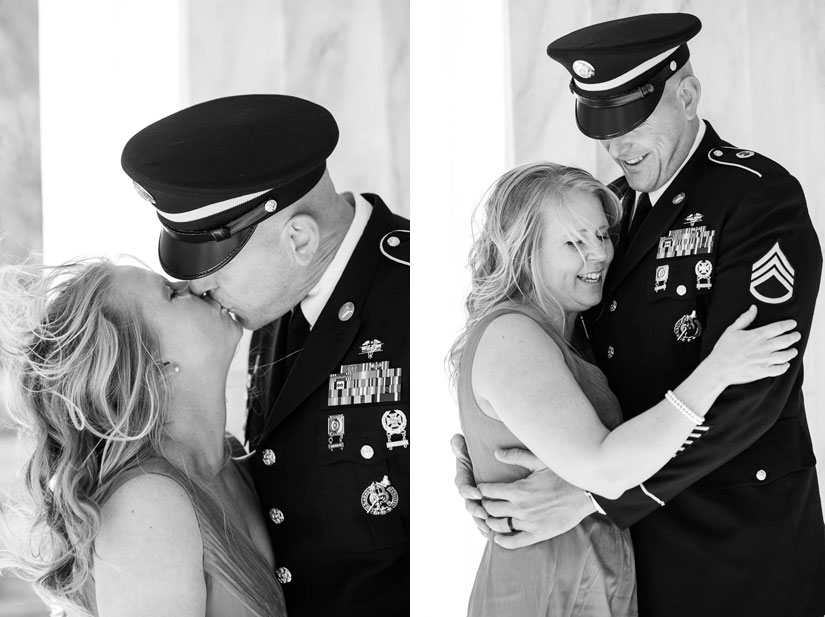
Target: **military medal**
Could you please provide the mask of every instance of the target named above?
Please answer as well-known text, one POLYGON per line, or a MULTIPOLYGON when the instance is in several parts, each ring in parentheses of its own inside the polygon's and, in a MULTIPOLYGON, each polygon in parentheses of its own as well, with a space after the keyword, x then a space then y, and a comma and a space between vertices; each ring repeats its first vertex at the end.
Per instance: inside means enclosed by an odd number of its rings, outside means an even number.
POLYGON ((328 449, 331 451, 344 448, 345 418, 343 414, 328 415, 328 449))
POLYGON ((381 421, 382 425, 386 432, 387 440, 386 446, 390 450, 399 446, 408 447, 409 442, 406 438, 406 433, 407 419, 402 410, 395 409, 386 411, 382 416, 381 421), (394 440, 393 437, 400 435, 402 439, 394 440))
POLYGON ((660 266, 656 268, 655 279, 654 291, 657 292, 666 290, 669 273, 669 266, 667 265, 660 266))
POLYGON ((677 341, 682 342, 690 342, 696 339, 701 335, 702 328, 694 309, 689 315, 682 316, 674 326, 674 331, 677 341))
POLYGON ((695 271, 697 278, 697 282, 696 286, 697 290, 705 289, 709 289, 713 286, 710 280, 713 268, 711 262, 708 260, 700 260, 695 267, 695 271))
POLYGON ((359 355, 367 355, 367 359, 372 359, 374 353, 378 352, 383 351, 383 343, 379 340, 375 339, 373 340, 368 340, 361 344, 360 349, 359 355))
POLYGON ((374 482, 362 492, 361 501, 362 506, 367 513, 378 516, 387 514, 397 506, 399 497, 397 491, 390 483, 386 474, 380 482, 374 482))
POLYGON ((388 360, 377 362, 370 362, 341 365, 339 373, 334 373, 329 376, 328 395, 328 405, 332 407, 345 405, 379 403, 390 403, 400 401, 402 388, 402 368, 391 368, 388 360))

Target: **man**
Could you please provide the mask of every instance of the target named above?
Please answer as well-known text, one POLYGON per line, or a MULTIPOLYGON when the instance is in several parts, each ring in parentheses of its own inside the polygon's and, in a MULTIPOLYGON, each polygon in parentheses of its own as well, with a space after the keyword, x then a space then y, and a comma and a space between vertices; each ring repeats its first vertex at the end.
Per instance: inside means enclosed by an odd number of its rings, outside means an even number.
MULTIPOLYGON (((631 418, 657 403, 707 356, 723 330, 752 303, 758 305, 758 325, 792 317, 804 339, 796 346, 802 354, 809 333, 821 274, 821 253, 800 186, 780 165, 758 154, 731 146, 697 115, 701 87, 690 66, 686 42, 700 31, 700 21, 689 14, 642 15, 595 25, 564 36, 548 46, 548 54, 571 72, 577 124, 584 134, 599 141, 625 173, 613 185, 626 211, 614 261, 605 283, 602 306, 590 312, 586 325, 595 355, 621 403, 625 418, 631 418)), ((475 490, 460 439, 453 440, 460 457, 457 481, 474 515, 493 516, 487 522, 495 532, 520 531, 496 540, 512 548, 559 535, 598 510, 622 527, 631 526, 636 556, 639 610, 643 617, 716 616, 821 616, 825 611, 825 533, 814 459, 802 398, 801 356, 785 375, 727 389, 669 464, 641 485, 614 501, 582 491, 566 503, 554 503, 553 485, 534 456, 521 451, 503 453, 502 458, 536 471, 529 478, 511 485, 482 485, 475 490), (471 500, 483 496, 484 512, 471 500)))
POLYGON ((327 110, 309 101, 280 95, 250 95, 224 98, 196 105, 156 122, 135 135, 124 148, 122 163, 141 195, 155 206, 163 228, 158 246, 161 265, 172 277, 189 280, 190 291, 216 300, 253 334, 249 360, 251 383, 246 430, 252 473, 269 531, 289 614, 295 617, 321 615, 385 615, 406 613, 409 599, 409 221, 392 214, 377 195, 337 193, 324 163, 338 141, 338 126, 327 110))

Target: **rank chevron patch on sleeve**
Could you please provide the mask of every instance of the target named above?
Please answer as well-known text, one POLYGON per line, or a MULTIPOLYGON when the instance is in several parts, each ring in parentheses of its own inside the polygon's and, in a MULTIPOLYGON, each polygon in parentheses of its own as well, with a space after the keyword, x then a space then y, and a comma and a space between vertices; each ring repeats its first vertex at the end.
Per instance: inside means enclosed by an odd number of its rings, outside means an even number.
POLYGON ((787 301, 793 296, 794 277, 795 273, 794 269, 780 247, 779 242, 776 242, 767 253, 753 264, 750 283, 750 292, 757 299, 768 304, 779 304, 787 301))

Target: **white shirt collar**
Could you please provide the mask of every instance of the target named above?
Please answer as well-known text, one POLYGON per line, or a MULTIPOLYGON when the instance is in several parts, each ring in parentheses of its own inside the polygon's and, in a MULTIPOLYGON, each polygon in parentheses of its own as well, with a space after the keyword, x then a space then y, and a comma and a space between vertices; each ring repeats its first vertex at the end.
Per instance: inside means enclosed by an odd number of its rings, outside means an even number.
MULTIPOLYGON (((655 191, 649 193, 649 198, 652 206, 655 206, 659 198, 666 190, 673 181, 678 175, 697 150, 705 134, 706 130, 705 122, 700 119, 700 127, 690 151, 688 155, 677 170, 664 185, 655 191)), ((637 203, 638 201, 638 191, 637 193, 637 203)))
POLYGON ((336 286, 357 244, 361 237, 373 210, 373 206, 360 194, 344 193, 341 195, 349 202, 354 203, 354 216, 349 228, 335 255, 319 281, 301 302, 301 309, 311 329, 315 324, 336 286))

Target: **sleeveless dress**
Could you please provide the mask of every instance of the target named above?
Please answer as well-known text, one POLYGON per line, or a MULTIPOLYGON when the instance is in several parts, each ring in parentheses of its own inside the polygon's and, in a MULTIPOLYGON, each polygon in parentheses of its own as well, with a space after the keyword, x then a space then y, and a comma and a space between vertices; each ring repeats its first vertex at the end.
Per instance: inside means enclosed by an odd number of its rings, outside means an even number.
MULTIPOLYGON (((244 555, 246 569, 255 569, 256 578, 263 582, 255 586, 259 589, 263 587, 262 596, 265 606, 265 617, 286 617, 283 594, 280 584, 273 574, 273 566, 253 545, 248 535, 234 525, 229 518, 208 505, 218 503, 193 485, 180 470, 164 459, 152 458, 137 463, 120 472, 107 489, 100 506, 121 486, 135 477, 147 474, 158 474, 176 481, 192 499, 201 531, 203 544, 204 579, 206 588, 206 608, 205 617, 254 617, 261 614, 246 604, 238 592, 220 573, 225 570, 233 567, 227 556, 227 543, 232 542, 244 555)), ((254 494, 254 484, 249 470, 243 461, 232 460, 229 464, 236 465, 245 484, 254 494)), ((87 600, 93 615, 97 615, 93 581, 89 581, 85 589, 87 600)), ((230 438, 229 444, 235 456, 244 448, 234 438, 230 438)))
MULTIPOLYGON (((605 515, 593 514, 569 531, 557 537, 520 549, 504 549, 490 539, 486 545, 469 602, 468 615, 472 617, 517 615, 521 617, 637 617, 635 567, 629 531, 618 528, 605 515)), ((459 362, 458 391, 460 419, 477 482, 510 482, 526 477, 530 471, 496 461, 493 454, 498 448, 527 448, 500 420, 489 417, 479 408, 472 390, 472 366, 479 340, 489 324, 498 317, 513 313, 524 314, 542 325, 533 309, 514 304, 505 304, 471 327, 459 362)), ((597 367, 573 353, 559 334, 545 328, 545 332, 558 344, 573 375, 606 427, 613 430, 621 421, 621 411, 617 399, 608 388, 606 378, 597 367)))

